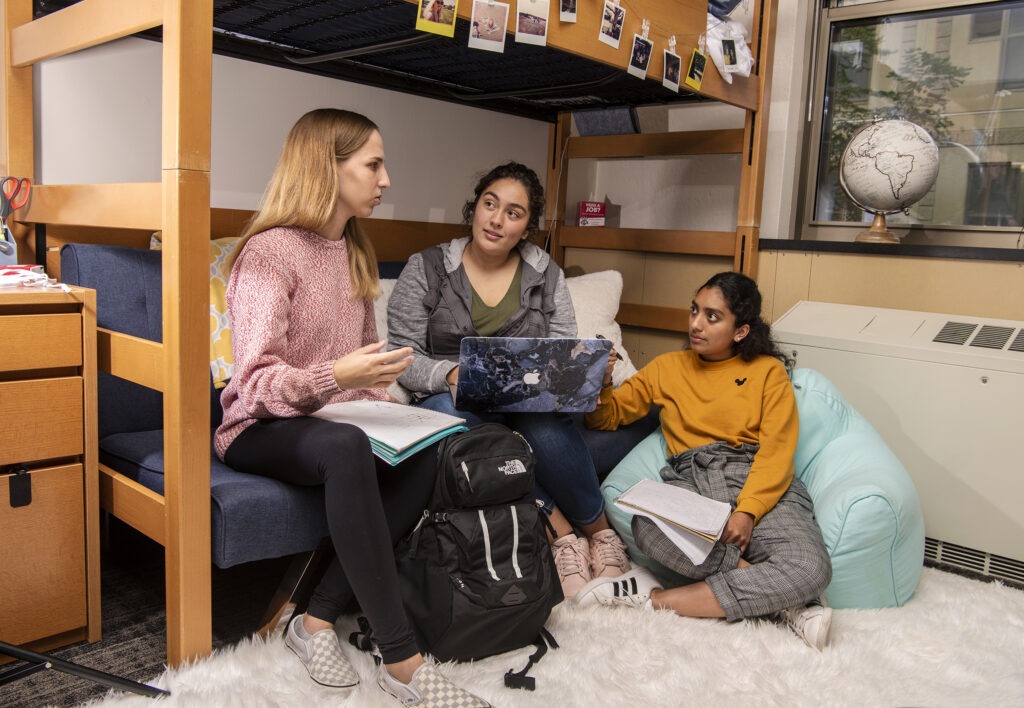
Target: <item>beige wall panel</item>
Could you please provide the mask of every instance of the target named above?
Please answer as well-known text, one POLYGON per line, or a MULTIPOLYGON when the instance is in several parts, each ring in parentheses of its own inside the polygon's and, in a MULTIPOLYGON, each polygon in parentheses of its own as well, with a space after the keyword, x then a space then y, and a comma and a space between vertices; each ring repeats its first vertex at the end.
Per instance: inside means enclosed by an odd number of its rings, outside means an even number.
POLYGON ((762 318, 768 322, 773 321, 773 304, 778 253, 774 251, 768 252, 760 251, 758 255, 757 284, 762 296, 762 318))
POLYGON ((671 351, 678 351, 686 346, 686 336, 676 333, 666 333, 652 330, 629 327, 623 327, 623 343, 630 355, 632 361, 637 368, 641 368, 659 354, 671 351))
POLYGON ((764 296, 766 320, 774 321, 801 299, 850 304, 1024 321, 1024 264, 984 261, 852 255, 848 254, 818 254, 762 251, 759 257, 759 282, 764 296))
POLYGON ((642 331, 636 328, 626 327, 622 327, 622 340, 624 348, 628 353, 633 364, 639 369, 644 362, 640 361, 640 354, 643 348, 641 339, 642 331))
POLYGON ((682 256, 651 254, 646 257, 646 267, 643 280, 644 290, 642 304, 688 309, 690 303, 697 288, 711 276, 720 271, 731 270, 732 266, 731 261, 723 258, 700 256, 682 256))
POLYGON ((621 298, 622 302, 640 303, 642 301, 645 258, 644 254, 623 251, 595 250, 571 248, 566 250, 565 271, 570 276, 609 270, 617 270, 623 276, 623 292, 621 298))
POLYGON ((773 288, 773 295, 770 306, 771 315, 767 321, 771 322, 781 316, 798 301, 812 299, 809 294, 811 271, 814 255, 804 253, 778 252, 776 261, 773 288))
POLYGON ((842 254, 815 254, 811 268, 808 299, 829 302, 1017 320, 1024 320, 1024 265, 1016 263, 915 258, 891 258, 875 256, 854 256, 842 254))

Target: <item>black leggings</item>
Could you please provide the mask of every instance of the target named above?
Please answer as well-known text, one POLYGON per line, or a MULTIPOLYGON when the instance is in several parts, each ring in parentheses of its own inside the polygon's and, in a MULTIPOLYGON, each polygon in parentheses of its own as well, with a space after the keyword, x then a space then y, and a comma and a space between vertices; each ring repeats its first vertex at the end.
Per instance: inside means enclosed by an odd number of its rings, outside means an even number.
POLYGON ((412 529, 426 505, 435 480, 435 447, 420 452, 397 467, 391 467, 373 455, 366 435, 354 426, 306 417, 283 419, 265 419, 249 426, 234 440, 225 453, 224 463, 239 471, 257 474, 304 486, 323 485, 329 530, 335 555, 309 602, 308 615, 334 623, 354 596, 370 622, 385 664, 410 658, 420 651, 402 604, 393 552, 394 544, 412 529))

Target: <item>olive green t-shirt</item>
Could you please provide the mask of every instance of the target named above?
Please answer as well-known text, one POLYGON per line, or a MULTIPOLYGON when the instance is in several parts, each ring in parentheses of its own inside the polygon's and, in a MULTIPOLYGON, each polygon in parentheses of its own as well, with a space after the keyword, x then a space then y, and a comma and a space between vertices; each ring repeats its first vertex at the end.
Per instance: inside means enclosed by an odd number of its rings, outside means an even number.
POLYGON ((521 285, 523 262, 520 260, 513 278, 508 290, 500 302, 493 307, 487 306, 480 298, 474 288, 472 299, 471 314, 473 325, 479 336, 492 336, 509 320, 520 307, 521 293, 521 285))

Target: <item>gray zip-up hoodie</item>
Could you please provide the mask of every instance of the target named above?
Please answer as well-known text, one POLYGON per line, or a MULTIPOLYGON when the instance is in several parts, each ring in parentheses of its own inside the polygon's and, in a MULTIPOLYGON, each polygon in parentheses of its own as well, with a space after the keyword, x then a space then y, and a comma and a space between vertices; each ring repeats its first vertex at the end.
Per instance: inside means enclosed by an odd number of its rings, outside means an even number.
MULTIPOLYGON (((471 320, 472 288, 462 266, 462 255, 470 239, 463 237, 439 246, 443 254, 443 271, 427 277, 423 252, 411 256, 401 274, 388 303, 388 349, 410 346, 413 350, 413 362, 397 381, 418 399, 449 389, 445 377, 457 364, 461 337, 477 335, 471 320)), ((520 307, 508 322, 497 332, 496 336, 575 337, 577 332, 575 314, 563 272, 542 249, 526 240, 517 245, 523 265, 520 307)))

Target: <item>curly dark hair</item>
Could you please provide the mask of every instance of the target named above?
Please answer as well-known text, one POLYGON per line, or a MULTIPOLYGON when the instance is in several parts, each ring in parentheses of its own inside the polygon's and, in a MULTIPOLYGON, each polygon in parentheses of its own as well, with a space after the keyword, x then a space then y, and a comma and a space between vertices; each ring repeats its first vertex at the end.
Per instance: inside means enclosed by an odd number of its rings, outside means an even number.
POLYGON ((465 203, 462 210, 464 224, 472 224, 477 204, 482 194, 495 182, 502 179, 511 179, 520 183, 527 192, 529 202, 527 206, 529 213, 527 228, 527 233, 532 237, 538 229, 540 218, 544 211, 545 201, 544 189, 537 174, 530 168, 520 163, 513 161, 496 166, 480 178, 474 190, 474 197, 465 203))
POLYGON ((745 361, 750 361, 761 355, 767 355, 780 359, 790 369, 793 363, 772 338, 770 327, 761 317, 762 297, 755 282, 747 276, 737 272, 725 271, 713 276, 696 291, 699 292, 708 288, 718 288, 735 318, 735 327, 749 326, 749 334, 734 345, 734 352, 745 361))

